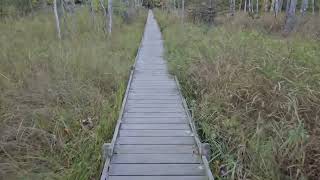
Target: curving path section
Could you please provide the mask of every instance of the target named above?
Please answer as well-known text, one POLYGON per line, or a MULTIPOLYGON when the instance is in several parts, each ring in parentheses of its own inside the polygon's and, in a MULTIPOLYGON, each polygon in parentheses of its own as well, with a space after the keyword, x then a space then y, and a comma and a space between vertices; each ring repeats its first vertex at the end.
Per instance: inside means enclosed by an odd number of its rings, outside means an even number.
POLYGON ((194 134, 193 129, 177 84, 175 80, 168 72, 166 63, 163 58, 164 50, 161 32, 151 10, 149 12, 143 39, 140 49, 138 53, 134 70, 129 83, 120 122, 118 124, 110 151, 101 179, 106 180, 208 180, 211 175, 201 154, 196 141, 196 134, 194 134))

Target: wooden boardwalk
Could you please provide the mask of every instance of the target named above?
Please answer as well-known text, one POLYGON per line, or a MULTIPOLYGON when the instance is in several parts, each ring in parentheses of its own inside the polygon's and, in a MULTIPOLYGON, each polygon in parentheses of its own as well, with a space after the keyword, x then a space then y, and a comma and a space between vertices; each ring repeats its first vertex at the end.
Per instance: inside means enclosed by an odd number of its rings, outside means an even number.
POLYGON ((149 11, 143 39, 136 59, 136 63, 131 75, 123 104, 123 108, 120 115, 120 119, 116 127, 114 138, 108 147, 106 163, 100 180, 204 180, 213 179, 205 157, 201 152, 202 146, 198 139, 184 100, 179 90, 179 86, 174 78, 168 74, 166 63, 163 58, 164 51, 162 37, 158 26, 153 16, 152 11, 149 11))

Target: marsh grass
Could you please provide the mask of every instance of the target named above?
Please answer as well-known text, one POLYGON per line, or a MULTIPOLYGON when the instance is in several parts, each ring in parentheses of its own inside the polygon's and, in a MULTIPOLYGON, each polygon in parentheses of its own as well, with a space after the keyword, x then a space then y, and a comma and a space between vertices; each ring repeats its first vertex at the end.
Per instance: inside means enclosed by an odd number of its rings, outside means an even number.
POLYGON ((0 136, 0 179, 96 179, 101 171, 101 151, 102 143, 107 141, 112 137, 114 125, 117 118, 130 68, 133 63, 143 30, 146 14, 143 10, 129 23, 125 23, 119 15, 114 17, 114 30, 111 36, 107 36, 103 30, 103 18, 102 13, 96 13, 97 22, 93 25, 87 9, 78 9, 76 15, 67 19, 68 24, 62 24, 63 32, 63 41, 58 41, 56 35, 53 15, 46 13, 15 19, 6 18, 0 21, 0 136))
MULTIPOLYGON (((319 41, 298 31, 287 37, 283 37, 275 31, 274 33, 268 32, 263 27, 256 25, 245 25, 236 21, 221 23, 213 28, 202 24, 195 25, 190 23, 181 24, 178 19, 168 14, 157 12, 157 17, 164 35, 167 59, 172 73, 177 75, 182 84, 183 92, 188 102, 191 107, 203 141, 210 143, 213 152, 210 162, 213 173, 220 179, 317 179, 320 175, 320 161, 319 157, 320 149, 320 125, 319 121, 320 97, 320 86, 319 82, 320 68, 320 46, 319 41)), ((250 19, 242 20, 249 23, 250 19)), ((302 30, 307 33, 307 28, 302 30)))

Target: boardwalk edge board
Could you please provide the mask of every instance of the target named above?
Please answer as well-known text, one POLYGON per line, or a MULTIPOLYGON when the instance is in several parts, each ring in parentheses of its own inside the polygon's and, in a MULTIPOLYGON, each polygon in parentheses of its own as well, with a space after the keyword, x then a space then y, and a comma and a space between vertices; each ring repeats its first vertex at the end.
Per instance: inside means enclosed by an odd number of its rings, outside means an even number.
POLYGON ((209 147, 205 144, 202 144, 199 137, 198 136, 197 130, 192 117, 190 114, 190 112, 186 101, 182 94, 181 87, 178 79, 175 75, 175 81, 177 85, 180 97, 181 97, 183 105, 185 109, 186 115, 187 113, 187 118, 189 121, 190 126, 193 132, 195 141, 199 151, 205 167, 207 175, 209 179, 210 180, 214 180, 214 178, 210 169, 209 163, 207 158, 208 156, 209 151, 210 150, 202 148, 204 147, 208 148, 209 147))

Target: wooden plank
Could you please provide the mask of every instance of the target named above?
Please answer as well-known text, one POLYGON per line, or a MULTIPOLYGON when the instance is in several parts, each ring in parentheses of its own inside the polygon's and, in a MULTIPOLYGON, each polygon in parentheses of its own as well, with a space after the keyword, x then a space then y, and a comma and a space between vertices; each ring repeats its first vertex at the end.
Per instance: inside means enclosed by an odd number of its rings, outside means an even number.
POLYGON ((127 117, 129 118, 123 118, 123 123, 128 124, 183 124, 188 123, 187 119, 185 118, 131 118, 127 117))
POLYGON ((115 148, 114 152, 120 154, 160 154, 158 153, 165 154, 193 154, 196 150, 194 145, 119 145, 119 144, 115 146, 115 148))
POLYGON ((182 104, 139 104, 127 103, 126 106, 128 108, 181 108, 183 107, 182 104))
POLYGON ((141 108, 131 107, 127 107, 125 110, 125 112, 130 113, 184 113, 184 109, 178 107, 174 108, 165 108, 167 107, 159 108, 141 108))
POLYGON ((200 164, 201 162, 201 157, 197 155, 193 154, 114 154, 111 161, 112 164, 200 164))
POLYGON ((181 99, 165 100, 158 99, 152 100, 143 99, 139 100, 129 100, 128 103, 131 104, 180 104, 182 103, 181 99))
POLYGON ((126 124, 122 123, 120 129, 123 130, 127 130, 129 129, 134 130, 132 129, 139 130, 173 130, 190 130, 190 128, 188 124, 126 124))
POLYGON ((208 180, 208 178, 204 176, 109 176, 109 179, 107 180, 208 180))
POLYGON ((112 164, 109 169, 109 173, 111 176, 122 175, 147 176, 145 175, 158 176, 164 175, 171 176, 182 176, 201 176, 205 175, 205 169, 203 165, 195 164, 112 164))
POLYGON ((133 144, 139 145, 137 144, 146 145, 192 145, 195 143, 193 137, 123 137, 119 136, 118 139, 117 143, 120 144, 128 144, 135 145, 133 144))
POLYGON ((133 113, 129 112, 127 112, 122 116, 125 118, 129 117, 144 118, 163 117, 161 118, 186 118, 186 114, 181 112, 174 112, 170 113, 164 112, 154 112, 156 113, 150 112, 136 112, 138 113, 132 112, 133 113))
POLYGON ((158 95, 152 96, 143 96, 145 95, 136 96, 138 95, 134 96, 130 95, 128 99, 131 100, 180 100, 180 97, 178 96, 170 96, 166 95, 162 96, 158 95))
POLYGON ((193 133, 189 130, 120 130, 120 136, 128 136, 133 137, 138 136, 143 137, 166 137, 183 136, 193 136, 193 133))

